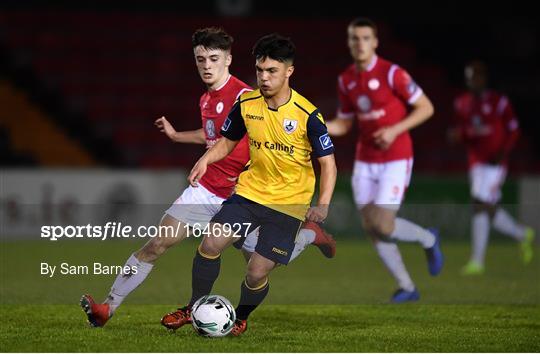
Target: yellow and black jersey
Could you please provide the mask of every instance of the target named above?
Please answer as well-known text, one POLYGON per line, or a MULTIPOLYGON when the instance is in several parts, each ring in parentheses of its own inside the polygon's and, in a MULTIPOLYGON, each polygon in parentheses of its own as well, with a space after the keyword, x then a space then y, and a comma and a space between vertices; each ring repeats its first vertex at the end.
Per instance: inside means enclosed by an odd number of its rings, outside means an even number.
POLYGON ((249 169, 240 174, 236 189, 236 193, 246 198, 299 219, 303 220, 311 202, 315 186, 315 177, 310 157, 320 157, 334 153, 334 148, 319 110, 306 99, 291 88, 291 96, 288 102, 276 109, 269 108, 259 90, 242 94, 222 126, 221 135, 232 140, 240 140, 247 133, 249 141, 250 161, 249 169))

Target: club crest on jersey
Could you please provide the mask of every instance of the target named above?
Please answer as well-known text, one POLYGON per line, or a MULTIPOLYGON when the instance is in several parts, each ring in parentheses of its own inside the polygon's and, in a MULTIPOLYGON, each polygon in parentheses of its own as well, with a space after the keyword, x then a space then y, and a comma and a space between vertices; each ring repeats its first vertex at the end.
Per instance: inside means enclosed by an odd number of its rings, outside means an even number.
POLYGON ((206 123, 205 127, 207 138, 212 139, 213 139, 216 137, 215 124, 213 120, 207 120, 206 123))
POLYGON ((370 112, 372 104, 368 96, 364 95, 362 95, 358 97, 357 101, 357 105, 361 112, 362 111, 364 113, 370 112))
POLYGON ((289 134, 293 133, 297 128, 298 124, 298 120, 284 119, 283 123, 283 127, 286 133, 289 134))
POLYGON ((380 82, 376 79, 372 79, 368 81, 368 86, 371 90, 375 90, 379 88, 380 86, 380 82))
POLYGON ((223 110, 224 106, 223 102, 219 102, 216 106, 216 111, 219 115, 223 110))

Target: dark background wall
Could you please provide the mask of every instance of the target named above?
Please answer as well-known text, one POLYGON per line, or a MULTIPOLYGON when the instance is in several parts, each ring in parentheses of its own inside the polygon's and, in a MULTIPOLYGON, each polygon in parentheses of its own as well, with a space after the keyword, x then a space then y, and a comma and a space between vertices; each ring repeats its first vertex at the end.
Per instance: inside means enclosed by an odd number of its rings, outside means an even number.
MULTIPOLYGON (((192 56, 190 37, 194 29, 214 25, 222 26, 235 37, 231 72, 249 83, 254 83, 254 72, 250 49, 257 38, 269 32, 278 32, 290 36, 299 49, 292 85, 322 109, 326 119, 332 119, 337 103, 335 89, 336 77, 350 62, 345 36, 346 24, 356 16, 372 17, 380 26, 380 55, 398 63, 409 71, 436 105, 436 115, 430 122, 414 131, 416 170, 443 173, 463 170, 465 163, 463 147, 447 145, 445 136, 451 115, 453 97, 462 90, 463 65, 470 59, 479 58, 487 62, 491 71, 492 86, 507 93, 514 104, 524 133, 512 157, 512 169, 518 173, 540 172, 539 71, 538 19, 531 8, 515 2, 490 6, 463 3, 429 4, 356 3, 336 1, 318 7, 303 1, 285 3, 254 1, 199 1, 195 2, 155 1, 84 2, 63 1, 44 4, 39 1, 3 1, 0 6, 1 79, 21 91, 68 135, 81 144, 101 165, 148 168, 190 166, 204 148, 196 146, 174 146, 152 127, 153 120, 162 115, 168 116, 177 129, 197 129, 199 124, 198 98, 205 89, 198 78, 192 56)), ((336 140, 340 167, 347 169, 352 165, 354 136, 336 140)), ((28 163, 47 165, 29 153, 28 163)), ((4 141, 10 140, 11 128, 3 127, 4 141)), ((13 165, 22 160, 12 159, 3 161, 3 165, 13 165)), ((10 151, 17 153, 15 146, 6 146, 10 151)), ((26 121, 22 115, 20 125, 26 121)))

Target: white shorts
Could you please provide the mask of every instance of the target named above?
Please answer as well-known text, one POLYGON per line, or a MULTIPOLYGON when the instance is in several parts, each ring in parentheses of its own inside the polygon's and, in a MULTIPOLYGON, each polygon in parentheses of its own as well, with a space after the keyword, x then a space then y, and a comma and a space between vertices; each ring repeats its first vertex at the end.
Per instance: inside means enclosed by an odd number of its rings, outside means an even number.
POLYGON ((507 171, 506 167, 502 165, 492 165, 480 163, 476 163, 471 168, 469 172, 471 187, 471 195, 473 198, 485 203, 492 204, 496 204, 502 196, 501 189, 506 177, 507 171))
POLYGON ((177 220, 190 225, 204 228, 215 214, 220 210, 222 204, 225 199, 217 196, 200 185, 196 188, 189 185, 177 199, 177 200, 164 212, 177 220))
POLYGON ((405 191, 410 182, 412 170, 413 158, 380 163, 372 163, 360 161, 355 161, 352 179, 352 186, 355 202, 358 208, 361 209, 365 206, 372 203, 381 207, 393 210, 398 210, 403 199, 405 191))
MULTIPOLYGON (((213 217, 221 208, 221 206, 225 199, 217 196, 200 185, 196 188, 189 185, 177 199, 165 212, 176 220, 197 228, 205 228, 213 217)), ((254 252, 258 239, 258 228, 246 236, 243 246, 248 252, 254 252)))

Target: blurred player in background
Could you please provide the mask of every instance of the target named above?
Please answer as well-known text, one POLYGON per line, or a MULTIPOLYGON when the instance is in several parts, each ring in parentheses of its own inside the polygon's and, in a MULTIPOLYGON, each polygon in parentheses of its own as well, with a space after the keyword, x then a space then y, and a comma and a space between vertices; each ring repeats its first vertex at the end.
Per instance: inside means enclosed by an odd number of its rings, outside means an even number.
POLYGON ((431 102, 422 90, 402 68, 377 56, 376 50, 378 46, 377 27, 369 18, 357 18, 348 25, 348 46, 354 62, 338 78, 338 90, 339 106, 336 119, 327 123, 329 135, 338 136, 347 135, 356 120, 358 128, 358 138, 352 182, 355 201, 360 212, 363 228, 371 237, 378 254, 397 282, 399 287, 390 300, 395 303, 399 303, 419 300, 419 293, 406 269, 396 242, 416 242, 424 248, 427 257, 429 273, 434 276, 439 274, 443 266, 443 257, 439 244, 439 237, 434 230, 428 230, 396 215, 410 181, 413 161, 412 143, 409 130, 421 124, 431 117, 434 111, 431 102))
MULTIPOLYGON (((91 325, 98 327, 104 326, 126 297, 144 281, 152 269, 155 262, 167 249, 185 239, 187 235, 188 225, 205 229, 212 217, 220 210, 222 202, 232 194, 239 174, 244 170, 249 158, 248 139, 242 139, 225 159, 208 166, 208 171, 201 179, 198 189, 188 186, 181 195, 165 213, 159 225, 169 227, 171 232, 161 232, 159 237, 152 238, 139 250, 129 257, 125 265, 137 269, 137 274, 118 275, 104 303, 96 303, 90 295, 84 295, 80 301, 91 325)), ((201 79, 207 88, 207 92, 202 95, 199 103, 202 120, 202 128, 192 131, 177 132, 165 117, 156 120, 155 125, 174 142, 185 143, 206 144, 208 149, 221 138, 220 129, 233 104, 242 93, 252 91, 252 88, 229 73, 229 67, 232 61, 231 49, 233 38, 220 28, 204 28, 193 33, 192 42, 196 65, 201 79)), ((297 257, 311 242, 319 247, 325 256, 332 258, 335 253, 335 241, 314 223, 309 223, 304 226, 296 240, 292 258, 297 257)), ((258 232, 254 231, 248 238, 242 250, 247 261, 256 246, 258 232)), ((189 311, 180 309, 169 316, 170 322, 181 322, 190 321, 189 311)))
POLYGON ((527 264, 532 260, 534 232, 531 228, 520 225, 508 212, 498 205, 501 197, 501 189, 506 176, 509 155, 519 136, 519 125, 508 97, 488 88, 488 73, 486 65, 479 61, 472 61, 465 68, 465 80, 468 91, 458 96, 455 100, 454 105, 455 113, 454 126, 450 132, 450 136, 453 141, 460 140, 467 146, 469 171, 474 212, 471 225, 472 243, 472 252, 470 260, 462 270, 462 274, 469 275, 483 274, 484 270, 484 262, 491 224, 496 230, 511 237, 520 243, 523 262, 527 264))
POLYGON ((225 201, 222 208, 212 219, 212 235, 203 239, 193 261, 192 295, 189 305, 193 305, 197 299, 210 293, 220 271, 220 255, 229 245, 241 246, 245 239, 220 236, 227 234, 227 225, 238 223, 250 223, 249 229, 259 226, 259 240, 248 264, 245 278, 242 282, 239 304, 236 309, 237 320, 231 333, 236 336, 246 331, 248 316, 262 303, 269 291, 269 274, 277 265, 289 263, 294 247, 294 241, 304 220, 320 222, 326 219, 335 184, 337 172, 333 152, 333 145, 319 110, 289 86, 289 79, 294 70, 295 45, 289 39, 272 33, 258 40, 253 50, 256 62, 257 81, 259 89, 241 95, 222 127, 222 138, 200 158, 193 168, 189 177, 190 184, 195 187, 207 171, 207 166, 224 158, 247 136, 249 140, 251 163, 249 169, 240 174, 235 193, 225 201), (316 158, 322 168, 317 205, 310 207, 314 192, 316 179, 311 160, 316 158))

